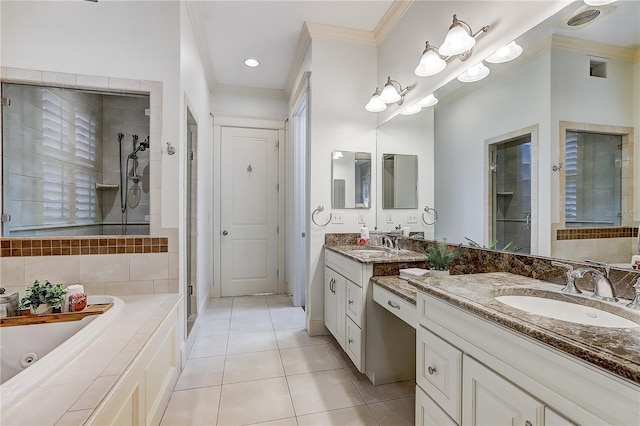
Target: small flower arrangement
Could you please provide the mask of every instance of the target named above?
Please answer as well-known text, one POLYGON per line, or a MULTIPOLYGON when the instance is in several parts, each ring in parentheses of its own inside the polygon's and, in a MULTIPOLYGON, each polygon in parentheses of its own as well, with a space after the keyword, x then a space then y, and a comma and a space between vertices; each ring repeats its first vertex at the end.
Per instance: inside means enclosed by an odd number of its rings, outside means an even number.
POLYGON ((60 310, 64 301, 64 297, 67 292, 63 287, 62 284, 51 284, 47 279, 42 286, 39 281, 35 280, 33 284, 26 289, 25 295, 21 300, 20 305, 25 308, 30 307, 33 312, 42 313, 42 309, 37 309, 42 305, 49 305, 53 308, 60 310))

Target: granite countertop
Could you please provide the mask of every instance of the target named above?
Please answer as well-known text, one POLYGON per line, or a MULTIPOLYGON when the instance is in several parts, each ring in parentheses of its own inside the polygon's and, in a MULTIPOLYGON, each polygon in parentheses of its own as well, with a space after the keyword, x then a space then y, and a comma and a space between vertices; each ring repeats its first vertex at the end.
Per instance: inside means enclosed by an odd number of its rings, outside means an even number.
MULTIPOLYGON (((571 301, 579 304, 601 308, 640 324, 640 312, 625 307, 627 301, 621 299, 619 302, 601 302, 591 299, 589 293, 574 295, 559 293, 560 286, 531 278, 503 272, 494 273, 459 275, 415 279, 410 281, 417 289, 488 320, 524 334, 530 337, 606 370, 630 381, 640 384, 640 328, 609 328, 585 325, 558 320, 527 313, 494 300, 495 296, 514 295, 543 296, 554 299, 571 301)), ((387 277, 377 277, 373 281, 389 289, 395 287, 400 288, 404 286, 387 277)), ((399 295, 400 289, 393 292, 399 295)))
POLYGON ((402 279, 397 276, 375 276, 371 278, 372 282, 398 296, 409 303, 415 306, 417 305, 417 286, 404 279, 402 279))
POLYGON ((408 250, 401 250, 395 251, 387 250, 382 247, 347 245, 325 245, 325 248, 348 257, 361 263, 387 263, 410 262, 418 262, 428 260, 424 254, 408 250))

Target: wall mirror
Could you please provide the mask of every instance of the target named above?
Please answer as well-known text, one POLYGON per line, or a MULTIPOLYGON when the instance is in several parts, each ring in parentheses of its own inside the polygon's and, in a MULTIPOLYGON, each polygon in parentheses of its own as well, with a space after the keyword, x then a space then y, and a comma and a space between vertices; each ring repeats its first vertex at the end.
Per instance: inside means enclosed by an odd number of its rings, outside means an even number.
POLYGON ((418 155, 396 154, 382 154, 382 191, 383 209, 414 209, 418 208, 418 155))
MULTIPOLYGON (((531 151, 532 209, 513 219, 519 229, 527 226, 533 242, 531 253, 580 261, 591 258, 612 263, 629 263, 631 254, 637 254, 637 242, 626 234, 620 238, 578 239, 570 234, 581 229, 566 229, 564 221, 564 175, 566 165, 561 157, 560 123, 564 121, 633 129, 630 141, 636 148, 632 151, 622 149, 622 161, 638 159, 638 131, 640 116, 634 113, 640 106, 639 48, 640 44, 640 2, 618 2, 610 4, 596 20, 572 30, 562 23, 587 6, 582 1, 572 3, 516 40, 525 49, 520 58, 505 64, 488 64, 492 74, 480 83, 464 83, 454 80, 434 93, 440 102, 434 107, 424 109, 414 117, 433 114, 434 154, 435 182, 431 187, 433 205, 420 199, 419 206, 427 204, 438 209, 439 218, 433 229, 435 239, 447 238, 448 242, 469 244, 468 237, 485 247, 491 247, 492 239, 489 223, 489 193, 491 178, 490 144, 513 139, 525 133, 532 133, 531 151)), ((622 223, 611 228, 637 227, 640 216, 638 185, 627 185, 628 191, 625 196, 623 183, 622 208, 606 207, 613 216, 623 213, 622 223)), ((391 123, 407 118, 399 115, 377 129, 387 139, 394 140, 397 149, 381 152, 412 152, 403 150, 406 143, 413 144, 413 138, 406 137, 411 128, 417 129, 421 120, 413 120, 401 128, 391 123)), ((513 209, 515 201, 509 188, 502 190, 500 202, 513 209)), ((639 177, 636 165, 622 179, 631 183, 639 177)), ((378 225, 386 221, 385 213, 378 213, 378 225)), ((420 192, 424 185, 420 178, 420 192)))
POLYGON ((370 208, 371 196, 371 153, 359 152, 337 151, 332 151, 332 208, 337 209, 359 208, 366 209, 370 208))
POLYGON ((150 235, 149 168, 149 96, 120 94, 62 88, 2 83, 2 97, 10 99, 10 105, 2 107, 3 197, 3 214, 10 215, 10 220, 3 222, 2 233, 3 237, 113 235, 150 235))

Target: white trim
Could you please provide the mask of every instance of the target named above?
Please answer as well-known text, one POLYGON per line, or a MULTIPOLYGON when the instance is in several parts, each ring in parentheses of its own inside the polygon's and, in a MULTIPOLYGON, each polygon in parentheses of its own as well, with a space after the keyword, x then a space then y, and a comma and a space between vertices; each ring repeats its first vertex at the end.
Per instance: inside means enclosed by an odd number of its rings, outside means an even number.
POLYGON ((302 28, 298 41, 296 51, 292 60, 287 78, 285 83, 284 92, 288 95, 291 93, 295 80, 302 65, 311 41, 311 36, 308 28, 305 22, 302 28))
POLYGON ((224 114, 216 115, 218 114, 213 113, 214 119, 214 126, 231 127, 257 128, 266 129, 272 129, 281 130, 285 129, 285 124, 286 118, 274 117, 260 117, 224 114))
POLYGON ((376 46, 379 46, 393 29, 399 21, 413 4, 414 0, 394 0, 394 1, 373 31, 373 34, 376 46))
POLYGON ((330 335, 324 324, 324 317, 318 317, 314 318, 308 318, 307 331, 308 335, 311 336, 330 335))
POLYGON ((311 22, 306 22, 305 24, 312 39, 315 38, 344 41, 367 45, 376 46, 376 42, 372 31, 368 31, 341 27, 311 22))
POLYGON ((590 55, 604 58, 613 59, 629 62, 634 62, 640 55, 640 49, 629 48, 580 39, 554 34, 551 38, 551 47, 558 48, 582 52, 590 55))
POLYGON ((297 109, 299 103, 303 95, 307 93, 310 87, 310 80, 311 72, 306 70, 301 78, 301 79, 295 92, 291 98, 290 107, 294 109, 297 109))

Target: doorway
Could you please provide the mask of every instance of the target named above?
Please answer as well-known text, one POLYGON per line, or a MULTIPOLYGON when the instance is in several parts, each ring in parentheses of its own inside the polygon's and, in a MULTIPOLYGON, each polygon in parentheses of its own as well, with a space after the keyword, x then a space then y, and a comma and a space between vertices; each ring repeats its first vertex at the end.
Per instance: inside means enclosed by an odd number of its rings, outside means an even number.
POLYGON ((490 211, 492 232, 490 236, 490 248, 527 254, 531 253, 532 213, 531 193, 532 185, 532 151, 531 134, 529 133, 510 140, 501 142, 490 145, 491 198, 490 211))
POLYGON ((308 146, 308 88, 303 92, 294 113, 294 179, 293 183, 294 223, 293 277, 293 306, 306 307, 307 285, 307 241, 306 236, 308 231, 307 186, 307 176, 308 162, 307 158, 308 146))
POLYGON ((279 278, 278 234, 279 150, 279 130, 249 128, 221 127, 221 205, 220 209, 221 225, 221 295, 226 296, 277 293, 279 278))
POLYGON ((198 305, 197 298, 197 194, 197 162, 196 158, 197 148, 197 124, 190 110, 187 107, 187 168, 186 191, 187 196, 186 205, 186 259, 187 263, 186 272, 187 293, 186 297, 187 307, 187 335, 189 335, 197 317, 197 309, 198 305))

